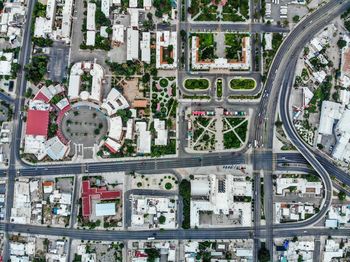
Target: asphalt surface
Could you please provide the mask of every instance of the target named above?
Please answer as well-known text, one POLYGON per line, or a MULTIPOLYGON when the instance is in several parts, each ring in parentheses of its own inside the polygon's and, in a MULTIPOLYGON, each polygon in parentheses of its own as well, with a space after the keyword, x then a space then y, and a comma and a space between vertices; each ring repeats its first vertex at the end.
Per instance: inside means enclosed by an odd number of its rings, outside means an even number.
POLYGON ((14 99, 11 97, 1 92, 0 93, 0 100, 2 100, 10 104, 14 103, 14 99))
MULTIPOLYGON (((350 229, 333 230, 321 228, 309 228, 324 216, 330 203, 332 185, 328 171, 335 168, 327 159, 321 156, 317 156, 306 147, 297 135, 291 122, 287 105, 295 67, 295 60, 296 56, 313 35, 325 26, 335 17, 350 7, 350 1, 333 0, 317 10, 305 19, 293 30, 282 44, 271 66, 270 73, 266 82, 266 90, 258 109, 261 114, 257 119, 257 130, 255 137, 261 147, 272 148, 271 132, 274 119, 270 115, 275 110, 279 91, 281 92, 281 116, 289 137, 294 144, 302 154, 289 155, 293 162, 298 158, 302 161, 306 160, 321 177, 325 185, 326 193, 323 207, 317 215, 308 220, 295 223, 261 226, 257 224, 251 228, 223 228, 192 230, 138 231, 117 231, 79 230, 71 228, 52 228, 37 226, 4 223, 0 224, 0 230, 11 232, 64 236, 73 238, 97 240, 108 240, 145 239, 152 236, 158 239, 219 239, 252 238, 259 240, 263 238, 284 237, 314 235, 318 236, 325 235, 350 235, 350 229), (272 100, 267 97, 271 93, 272 100)), ((20 160, 19 153, 22 122, 19 118, 20 109, 23 104, 23 99, 15 99, 15 105, 14 146, 12 146, 9 173, 7 207, 7 222, 9 218, 9 211, 12 206, 13 198, 13 186, 16 175, 30 176, 37 175, 51 175, 149 170, 159 170, 183 167, 240 164, 246 163, 247 156, 242 153, 226 154, 211 154, 199 156, 165 159, 138 160, 125 162, 91 163, 87 164, 58 164, 46 166, 32 166, 24 165, 22 169, 16 170, 16 160, 20 160)), ((265 163, 274 163, 274 156, 270 151, 256 152, 253 157, 257 167, 266 170, 271 170, 272 166, 265 163)), ((21 66, 27 64, 29 60, 31 47, 29 29, 31 23, 27 22, 20 59, 21 66)), ((282 28, 258 24, 251 26, 251 32, 288 32, 282 28)), ((188 30, 215 30, 219 25, 214 23, 204 27, 199 23, 193 24, 181 23, 180 28, 184 27, 188 30)), ((220 29, 224 31, 247 31, 247 25, 231 25, 221 24, 220 29)), ((17 97, 22 97, 25 90, 25 77, 20 74, 24 71, 19 73, 17 97)), ((344 171, 338 170, 336 176, 341 181, 350 185, 349 178, 344 171)), ((29 1, 29 14, 26 21, 31 20, 31 12, 36 1, 29 1)), ((288 161, 284 155, 281 160, 277 154, 277 163, 282 163, 288 161)))
MULTIPOLYGON (((70 237, 75 239, 90 240, 102 240, 106 241, 127 240, 139 240, 146 239, 150 237, 154 237, 158 240, 175 239, 251 239, 254 234, 254 229, 249 227, 233 228, 192 229, 186 230, 181 229, 173 230, 167 230, 157 231, 153 230, 129 231, 130 230, 122 231, 90 230, 63 228, 17 224, 10 224, 0 223, 0 230, 3 231, 15 233, 22 233, 44 235, 66 237, 70 237)), ((322 228, 292 229, 285 225, 283 228, 278 228, 274 226, 273 237, 275 238, 279 237, 308 236, 320 236, 324 235, 341 236, 345 236, 350 235, 350 229, 328 229, 322 228)), ((256 236, 261 239, 266 237, 266 232, 264 228, 261 228, 256 236)))
MULTIPOLYGON (((324 5, 306 18, 287 36, 277 53, 271 66, 269 75, 266 82, 267 92, 270 92, 269 87, 279 91, 280 93, 280 116, 284 126, 287 135, 298 150, 320 176, 325 186, 325 198, 323 202, 323 206, 318 214, 310 219, 309 222, 315 223, 324 217, 331 203, 332 191, 332 183, 328 172, 316 158, 314 154, 303 142, 298 135, 290 118, 289 107, 289 101, 290 93, 294 76, 295 67, 297 56, 312 37, 316 33, 326 26, 331 20, 342 13, 350 7, 350 2, 335 1, 331 1, 324 5), (289 58, 287 61, 285 57, 289 58)), ((268 146, 270 148, 272 142, 270 138, 268 146)), ((264 113, 264 109, 261 117, 265 117, 264 113)), ((262 100, 262 105, 264 102, 267 98, 262 100)))
MULTIPOLYGON (((289 29, 274 25, 270 25, 258 23, 259 24, 237 23, 231 24, 223 22, 209 22, 211 23, 203 22, 193 22, 189 24, 190 31, 194 32, 217 31, 230 31, 234 32, 237 31, 241 32, 248 31, 252 33, 259 32, 273 32, 278 33, 276 32, 288 33, 289 29)), ((180 24, 184 24, 186 25, 188 23, 183 22, 180 24)))

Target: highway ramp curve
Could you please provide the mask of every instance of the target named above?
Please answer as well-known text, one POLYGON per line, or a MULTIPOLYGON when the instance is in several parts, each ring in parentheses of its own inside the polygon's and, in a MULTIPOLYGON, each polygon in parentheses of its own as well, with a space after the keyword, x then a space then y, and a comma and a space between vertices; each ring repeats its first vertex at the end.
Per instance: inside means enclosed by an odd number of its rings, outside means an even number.
MULTIPOLYGON (((298 54, 302 51, 304 47, 312 38, 316 34, 326 26, 335 18, 345 11, 350 7, 350 1, 331 0, 316 11, 302 20, 286 38, 283 42, 279 49, 271 66, 266 83, 266 87, 271 86, 280 92, 280 98, 279 102, 280 108, 280 116, 286 133, 293 144, 319 175, 324 183, 325 189, 325 197, 319 212, 314 216, 307 220, 288 225, 296 228, 310 226, 320 221, 326 214, 331 204, 332 196, 332 184, 330 176, 321 163, 317 160, 314 152, 307 146, 304 143, 297 133, 292 122, 289 110, 289 100, 294 77, 296 62, 298 58, 298 54)), ((276 225, 273 228, 286 226, 282 224, 280 226, 276 225)))

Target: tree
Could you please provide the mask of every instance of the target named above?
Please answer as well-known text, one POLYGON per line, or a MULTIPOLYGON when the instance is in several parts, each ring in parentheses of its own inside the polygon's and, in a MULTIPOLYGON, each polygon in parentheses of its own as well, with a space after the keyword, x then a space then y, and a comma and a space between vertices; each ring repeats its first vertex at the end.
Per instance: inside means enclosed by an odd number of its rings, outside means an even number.
POLYGON ((322 150, 324 147, 322 144, 317 144, 318 149, 322 150))
POLYGON ((18 73, 21 67, 21 65, 17 63, 12 63, 11 66, 11 76, 12 78, 16 78, 17 77, 17 73, 18 73))
POLYGON ((184 179, 183 179, 180 184, 179 187, 179 193, 183 199, 183 220, 182 227, 185 229, 189 229, 190 227, 190 209, 191 189, 191 184, 188 180, 184 179))
POLYGON ((281 127, 283 123, 281 123, 283 122, 278 119, 275 123, 275 126, 279 128, 280 127, 281 127))
POLYGON ((51 123, 49 127, 48 136, 51 137, 55 136, 58 129, 58 125, 55 123, 51 123))
POLYGON ((23 95, 27 98, 30 98, 32 95, 32 88, 28 87, 26 90, 25 95, 23 95))
POLYGON ((166 220, 166 217, 162 215, 158 218, 158 220, 160 224, 164 224, 166 220))
POLYGON ((262 262, 269 262, 270 260, 270 254, 268 250, 266 249, 265 244, 266 243, 261 243, 261 248, 259 249, 258 256, 258 260, 262 262))
POLYGON ((97 9, 95 13, 95 21, 97 25, 98 26, 110 26, 111 24, 111 22, 100 9, 97 9))
POLYGON ((26 65, 25 67, 26 75, 27 79, 35 84, 38 84, 44 77, 47 71, 47 69, 48 57, 42 55, 40 56, 34 56, 32 59, 31 63, 26 65))
POLYGON ((144 83, 148 83, 150 80, 150 74, 149 73, 145 73, 142 77, 142 82, 144 83))
POLYGON ((51 47, 53 43, 53 40, 52 40, 48 38, 38 37, 34 37, 32 40, 34 44, 35 45, 41 47, 51 47))
POLYGON ((180 33, 182 40, 183 41, 187 40, 186 39, 187 34, 185 30, 181 30, 180 33))
POLYGON ((121 110, 123 109, 119 109, 116 114, 122 118, 122 122, 125 123, 127 122, 129 118, 131 118, 132 113, 131 112, 131 111, 127 109, 121 110))
POLYGON ((170 57, 168 58, 167 59, 167 63, 169 64, 173 64, 174 63, 174 59, 170 57))
POLYGON ((145 249, 145 252, 148 256, 147 261, 150 262, 154 262, 156 258, 159 258, 160 257, 160 253, 159 250, 158 250, 155 248, 149 248, 145 249))
POLYGON ((296 23, 300 20, 300 17, 297 15, 296 14, 293 18, 293 22, 296 23))
POLYGON ((346 199, 346 195, 344 191, 340 191, 338 194, 338 198, 340 201, 344 201, 346 199))
POLYGON ((337 44, 340 49, 344 48, 347 44, 347 42, 345 40, 341 39, 340 38, 337 42, 337 44))

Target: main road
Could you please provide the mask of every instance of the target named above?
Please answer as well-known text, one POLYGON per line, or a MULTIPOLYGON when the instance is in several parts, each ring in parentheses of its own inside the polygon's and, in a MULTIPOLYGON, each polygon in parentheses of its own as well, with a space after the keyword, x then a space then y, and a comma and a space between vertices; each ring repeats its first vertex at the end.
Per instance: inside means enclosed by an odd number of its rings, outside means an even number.
MULTIPOLYGON (((141 240, 153 237, 158 240, 181 239, 252 239, 254 232, 254 227, 240 227, 234 228, 230 227, 224 228, 196 229, 183 230, 183 229, 166 230, 162 231, 156 230, 151 230, 135 231, 129 230, 123 231, 89 230, 40 226, 17 224, 10 224, 0 223, 0 231, 7 231, 5 232, 32 234, 51 236, 68 237, 75 239, 90 240, 118 241, 125 240, 141 240)), ((350 235, 350 229, 333 229, 317 228, 299 229, 289 228, 285 224, 284 227, 274 228, 273 238, 282 237, 280 238, 299 236, 326 236, 330 235, 335 236, 346 236, 350 235)), ((266 238, 266 231, 264 227, 261 227, 255 237, 262 238, 266 238)))
MULTIPOLYGON (((325 187, 325 196, 319 213, 306 222, 301 222, 300 224, 311 226, 324 218, 331 204, 332 196, 332 182, 329 174, 322 164, 318 161, 313 151, 305 145, 298 135, 290 118, 289 103, 290 92, 294 78, 296 62, 301 51, 311 39, 317 33, 336 17, 345 11, 350 7, 350 1, 332 0, 304 18, 291 32, 282 43, 273 60, 267 78, 263 95, 259 105, 258 116, 255 123, 256 128, 255 139, 258 143, 260 147, 265 147, 270 151, 273 147, 274 124, 279 94, 280 98, 279 102, 281 119, 285 130, 288 137, 298 150, 318 174, 321 178, 325 187)), ((267 246, 271 254, 273 248, 272 241, 273 237, 271 217, 269 217, 267 223, 267 246)), ((271 190, 272 186, 272 180, 267 175, 265 189, 271 190)), ((265 201, 268 205, 269 209, 265 209, 265 213, 269 214, 273 212, 270 201, 265 201)), ((265 166, 266 169, 271 169, 271 165, 268 162, 265 166)), ((265 194, 272 194, 272 192, 265 192, 265 194)))

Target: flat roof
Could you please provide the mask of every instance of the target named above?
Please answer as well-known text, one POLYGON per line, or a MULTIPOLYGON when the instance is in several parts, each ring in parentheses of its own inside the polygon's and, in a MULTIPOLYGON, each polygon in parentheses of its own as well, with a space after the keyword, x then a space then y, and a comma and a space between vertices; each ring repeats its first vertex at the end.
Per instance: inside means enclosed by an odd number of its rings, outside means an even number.
POLYGON ((97 203, 95 206, 96 217, 97 216, 111 216, 116 214, 116 207, 115 203, 97 203))
POLYGON ((26 133, 28 135, 40 136, 44 136, 46 137, 48 133, 49 117, 49 110, 28 110, 27 120, 26 133))

